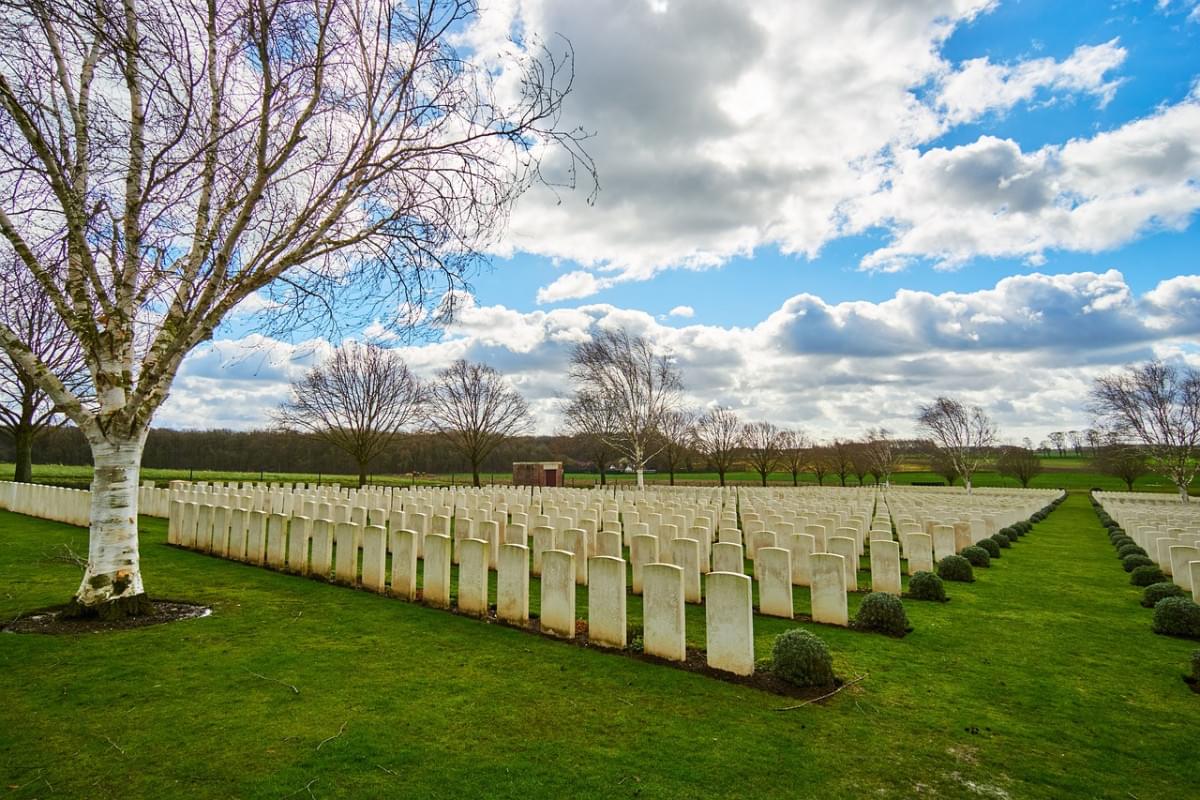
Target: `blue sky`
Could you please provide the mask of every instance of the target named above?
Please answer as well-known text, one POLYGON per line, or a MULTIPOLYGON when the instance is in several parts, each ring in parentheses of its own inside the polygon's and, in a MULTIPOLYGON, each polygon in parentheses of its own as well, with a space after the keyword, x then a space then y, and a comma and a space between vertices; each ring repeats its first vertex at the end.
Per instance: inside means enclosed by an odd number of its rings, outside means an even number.
MULTIPOLYGON (((460 319, 436 340, 403 348, 416 370, 430 373, 454 356, 486 360, 503 369, 534 404, 539 431, 554 431, 570 346, 600 325, 623 325, 649 336, 677 355, 693 406, 731 405, 744 416, 802 428, 819 438, 885 424, 904 433, 918 401, 946 392, 990 408, 1011 440, 1088 424, 1082 401, 1094 376, 1133 360, 1158 356, 1195 362, 1200 304, 1200 83, 1200 6, 1195 0, 1059 3, 1006 0, 880 0, 870 3, 703 0, 496 0, 463 32, 463 46, 479 53, 500 52, 512 31, 563 33, 575 48, 576 83, 561 122, 596 132, 589 144, 602 186, 595 204, 534 189, 516 203, 504 240, 492 243, 490 265, 472 279, 473 295, 460 319), (864 338, 889 344, 863 348, 864 338)), ((230 391, 236 401, 214 411, 176 390, 158 424, 251 426, 261 424, 289 378, 333 343, 276 341, 253 337, 254 315, 245 314, 184 366, 183 388, 230 391), (247 371, 238 354, 250 351, 258 367, 247 371)), ((552 172, 563 164, 549 151, 543 164, 552 172)), ((355 333, 389 339, 378 327, 355 333)))

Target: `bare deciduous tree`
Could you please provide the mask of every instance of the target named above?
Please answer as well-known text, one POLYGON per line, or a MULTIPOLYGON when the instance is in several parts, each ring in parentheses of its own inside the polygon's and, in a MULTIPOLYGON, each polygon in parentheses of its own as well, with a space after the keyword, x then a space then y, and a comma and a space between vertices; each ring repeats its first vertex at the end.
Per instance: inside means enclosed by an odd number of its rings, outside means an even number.
POLYGON ((819 486, 823 486, 825 478, 832 468, 833 460, 830 447, 826 445, 819 445, 815 444, 808 449, 807 456, 807 462, 817 480, 819 486))
MULTIPOLYGON (((77 340, 71 334, 64 321, 56 315, 44 293, 30 282, 12 282, 0 303, 0 320, 26 342, 35 356, 57 374, 63 376, 63 384, 82 398, 87 399, 88 376, 77 340)), ((32 450, 34 442, 41 432, 63 419, 49 396, 18 362, 11 359, 4 350, 0 349, 0 430, 11 437, 15 451, 14 481, 32 482, 32 450)))
POLYGON ((527 431, 531 421, 528 406, 521 395, 507 383, 501 374, 490 366, 470 363, 460 359, 439 373, 429 388, 428 414, 431 425, 470 463, 474 486, 480 486, 480 465, 487 456, 506 439, 527 431))
POLYGON ((927 454, 930 472, 939 477, 943 478, 948 486, 953 486, 959 477, 958 469, 954 461, 949 457, 948 452, 931 442, 927 442, 924 448, 927 454))
POLYGON ((717 472, 720 485, 725 486, 727 473, 735 463, 738 449, 742 444, 742 429, 738 415, 731 409, 723 407, 716 407, 701 415, 695 425, 696 448, 703 454, 712 468, 717 472))
POLYGON ((606 484, 606 469, 611 464, 614 451, 611 444, 618 421, 617 409, 602 396, 584 392, 577 395, 565 404, 562 411, 565 428, 569 435, 576 436, 583 440, 594 461, 599 472, 601 486, 606 484))
POLYGON ((853 447, 851 442, 835 438, 831 444, 826 448, 830 469, 838 478, 842 487, 847 486, 847 477, 851 473, 853 465, 852 460, 852 451, 853 447))
POLYGON ((773 423, 760 421, 745 424, 741 431, 742 444, 746 451, 747 460, 759 475, 763 487, 767 486, 768 476, 780 463, 783 441, 781 432, 773 423))
POLYGON ((1136 445, 1124 444, 1114 439, 1107 444, 1100 445, 1096 450, 1092 460, 1093 469, 1104 475, 1117 478, 1124 482, 1128 491, 1133 491, 1136 480, 1150 471, 1145 452, 1136 445))
POLYGON ((1043 469, 1039 456, 1029 448, 1011 446, 1002 448, 996 461, 996 470, 1001 476, 1010 477, 1018 481, 1023 488, 1027 488, 1034 477, 1042 473, 1043 469))
POLYGON ((1060 457, 1064 454, 1066 443, 1066 433, 1059 431, 1048 434, 1048 440, 1055 449, 1060 457))
POLYGON ((882 428, 868 430, 865 442, 867 456, 871 464, 871 470, 878 480, 886 484, 890 483, 890 477, 899 468, 901 452, 892 438, 889 429, 882 428))
POLYGON ((337 349, 329 360, 315 366, 291 386, 291 398, 280 406, 274 417, 276 424, 285 429, 307 433, 344 451, 353 458, 358 468, 359 486, 365 485, 369 463, 392 443, 400 432, 418 418, 424 402, 423 388, 398 353, 372 344, 347 343, 337 349))
POLYGON ((854 441, 847 444, 849 453, 850 467, 852 473, 856 478, 860 486, 865 485, 865 479, 869 474, 878 482, 878 477, 874 472, 875 464, 867 443, 862 441, 854 441))
MULTIPOLYGON (((477 12, 472 1, 246 0, 218 3, 190 0, 167 2, 6 2, 0 34, 0 232, 21 274, 0 276, 4 285, 26 276, 35 280, 82 348, 98 404, 93 410, 10 326, 0 323, 0 345, 87 437, 95 463, 89 559, 72 611, 109 616, 147 611, 136 530, 139 463, 150 421, 166 397, 183 359, 246 300, 266 307, 259 321, 285 330, 356 311, 368 320, 378 309, 427 309, 447 314, 482 246, 501 231, 514 198, 535 182, 573 183, 576 166, 595 177, 578 132, 558 130, 557 120, 572 78, 572 60, 526 46, 486 62, 454 50, 453 41, 477 12), (571 169, 542 172, 550 154, 571 169)), ((401 329, 421 315, 407 312, 396 323, 401 329)))
POLYGON ((808 445, 807 440, 803 432, 796 430, 783 430, 780 434, 780 460, 792 477, 793 486, 798 486, 798 477, 809 459, 807 451, 808 445))
POLYGON ((695 413, 689 410, 672 410, 663 415, 658 432, 662 443, 661 454, 667 466, 669 475, 669 485, 675 485, 675 473, 685 453, 695 446, 695 413))
POLYGON ((1130 367, 1122 373, 1105 375, 1097 379, 1091 392, 1091 409, 1103 427, 1121 439, 1141 444, 1153 470, 1165 476, 1175 484, 1182 502, 1189 503, 1189 488, 1200 464, 1200 371, 1163 362, 1151 362, 1144 365, 1130 367))
POLYGON ((639 487, 644 486, 645 465, 664 446, 658 435, 666 414, 678 406, 682 385, 679 372, 667 354, 659 351, 645 337, 633 335, 622 328, 596 332, 590 341, 578 344, 572 353, 570 376, 577 385, 577 393, 603 397, 616 411, 616 425, 609 441, 629 462, 636 472, 639 487))
POLYGON ((994 423, 979 406, 967 406, 952 398, 938 397, 933 403, 919 407, 916 420, 919 427, 929 434, 934 444, 954 467, 958 476, 962 479, 969 495, 972 491, 972 479, 979 466, 995 443, 997 434, 994 423))

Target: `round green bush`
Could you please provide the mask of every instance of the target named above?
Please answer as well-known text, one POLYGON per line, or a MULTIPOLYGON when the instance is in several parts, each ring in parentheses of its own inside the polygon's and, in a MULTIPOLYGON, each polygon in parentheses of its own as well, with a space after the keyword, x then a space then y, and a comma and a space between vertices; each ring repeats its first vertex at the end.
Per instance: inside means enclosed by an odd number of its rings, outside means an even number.
POLYGON ((1125 571, 1130 572, 1138 566, 1153 565, 1154 563, 1148 556, 1140 555, 1130 555, 1122 559, 1122 564, 1125 571))
POLYGON ((1029 533, 1032 527, 1031 523, 1027 521, 1021 521, 1016 524, 1016 527, 1019 528, 1023 535, 1024 534, 1029 533))
POLYGON ((1158 567, 1154 565, 1144 565, 1135 568, 1131 573, 1130 583, 1134 586, 1145 587, 1157 583, 1166 581, 1166 577, 1158 567))
POLYGON ((1112 543, 1115 548, 1119 548, 1130 544, 1136 545, 1136 542, 1131 538, 1127 536, 1122 536, 1112 540, 1112 543))
POLYGON ((1014 526, 1010 526, 1002 529, 998 532, 1008 538, 1010 541, 1018 539, 1023 534, 1014 526))
POLYGON ((987 550, 979 546, 969 546, 961 551, 960 555, 968 560, 972 567, 979 567, 983 568, 990 567, 990 556, 987 550))
POLYGON ((1145 550, 1136 544, 1124 544, 1117 551, 1118 558, 1122 559, 1131 555, 1140 555, 1144 556, 1148 555, 1145 550))
POLYGON ((1185 597, 1168 597, 1157 602, 1154 607, 1153 630, 1159 634, 1200 638, 1200 605, 1185 597))
POLYGON ((907 617, 901 600, 893 595, 882 592, 872 592, 864 598, 853 621, 853 627, 858 629, 876 631, 893 636, 903 636, 909 629, 907 617))
POLYGON ((776 637, 772 650, 772 672, 778 677, 797 686, 806 687, 826 687, 834 684, 834 678, 831 655, 825 643, 815 635, 799 628, 794 628, 783 633, 776 637))
POLYGON ((974 582, 973 571, 970 562, 965 558, 959 555, 949 555, 937 563, 937 575, 944 580, 964 582, 974 582))
POLYGON ((997 533, 990 537, 1000 548, 1007 548, 1011 547, 1011 542, 1008 537, 1000 533, 997 533))
POLYGON ((942 579, 932 572, 918 571, 910 578, 908 596, 913 599, 946 602, 946 596, 942 579))
POLYGON ((1109 533, 1110 542, 1116 546, 1118 541, 1127 540, 1131 543, 1135 542, 1123 532, 1114 532, 1109 533))
POLYGON ((992 559, 1001 558, 1000 546, 991 538, 984 538, 979 542, 977 546, 983 548, 989 555, 992 559))
POLYGON ((1163 581, 1147 586, 1144 590, 1143 597, 1141 601, 1141 606, 1149 608, 1154 608, 1160 600, 1177 597, 1186 597, 1186 593, 1182 588, 1170 581, 1163 581))

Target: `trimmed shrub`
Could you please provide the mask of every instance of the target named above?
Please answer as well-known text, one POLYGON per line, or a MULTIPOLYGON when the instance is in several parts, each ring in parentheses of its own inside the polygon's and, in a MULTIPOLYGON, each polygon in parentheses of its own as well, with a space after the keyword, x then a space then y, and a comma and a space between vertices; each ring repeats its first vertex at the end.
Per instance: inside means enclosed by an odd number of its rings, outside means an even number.
POLYGON ((999 533, 1005 536, 1012 541, 1018 539, 1022 534, 1015 526, 1010 526, 1002 529, 997 533, 999 533))
POLYGON ((772 672, 781 679, 800 687, 822 687, 834 685, 834 677, 831 656, 827 646, 820 638, 802 629, 794 628, 783 633, 776 637, 772 650, 772 672))
POLYGON ((1032 527, 1031 523, 1027 520, 1016 523, 1016 527, 1024 534, 1031 532, 1032 527))
POLYGON ((1136 542, 1131 538, 1127 536, 1116 537, 1112 542, 1114 547, 1119 548, 1131 544, 1136 545, 1136 542))
POLYGON ((979 546, 970 546, 962 550, 960 555, 968 560, 972 567, 979 567, 983 568, 990 567, 990 556, 987 550, 979 546))
POLYGON ((1153 565, 1154 563, 1148 556, 1140 555, 1131 555, 1123 558, 1122 563, 1123 567, 1126 572, 1130 572, 1138 566, 1153 565))
POLYGON ((908 596, 913 599, 946 602, 946 596, 942 579, 932 572, 918 571, 910 578, 908 596))
POLYGON ((1149 585, 1145 588, 1141 602, 1142 607, 1154 608, 1159 601, 1167 598, 1186 597, 1186 593, 1182 588, 1170 581, 1163 581, 1149 585))
POLYGON ((853 621, 852 626, 858 629, 876 631, 893 636, 901 637, 908 631, 909 627, 905 611, 901 600, 893 595, 882 592, 872 592, 864 598, 853 621))
POLYGON ((1135 568, 1131 573, 1130 583, 1134 586, 1142 587, 1146 587, 1156 583, 1165 582, 1167 578, 1158 567, 1154 565, 1144 565, 1135 568))
POLYGON ((1136 544, 1125 544, 1120 546, 1117 552, 1118 558, 1124 559, 1126 557, 1132 555, 1139 555, 1146 556, 1148 555, 1145 550, 1136 544))
POLYGON ((973 571, 970 562, 965 558, 959 555, 948 555, 936 564, 938 576, 944 580, 964 582, 974 582, 973 571))
POLYGON ((1011 542, 1008 537, 1000 533, 997 533, 990 537, 1000 548, 1007 548, 1011 547, 1011 542))
POLYGON ((1185 597, 1169 597, 1161 600, 1154 606, 1153 629, 1157 634, 1200 638, 1200 605, 1185 597))
POLYGON ((989 555, 992 559, 1001 558, 1000 546, 991 538, 984 538, 979 542, 977 546, 983 548, 989 555))

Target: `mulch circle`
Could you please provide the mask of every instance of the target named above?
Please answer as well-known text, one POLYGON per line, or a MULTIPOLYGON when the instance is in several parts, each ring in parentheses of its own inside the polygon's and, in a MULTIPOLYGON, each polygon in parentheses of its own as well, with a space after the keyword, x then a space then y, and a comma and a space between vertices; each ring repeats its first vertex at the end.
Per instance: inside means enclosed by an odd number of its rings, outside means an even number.
POLYGON ((30 633, 50 635, 66 635, 103 632, 132 629, 203 617, 211 614, 211 607, 166 599, 154 600, 155 614, 109 620, 92 618, 74 619, 64 619, 61 615, 64 605, 30 612, 3 626, 0 630, 13 633, 30 633))

